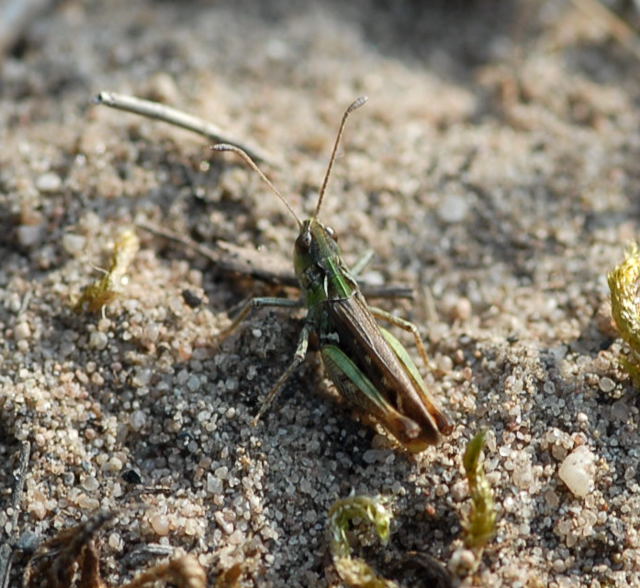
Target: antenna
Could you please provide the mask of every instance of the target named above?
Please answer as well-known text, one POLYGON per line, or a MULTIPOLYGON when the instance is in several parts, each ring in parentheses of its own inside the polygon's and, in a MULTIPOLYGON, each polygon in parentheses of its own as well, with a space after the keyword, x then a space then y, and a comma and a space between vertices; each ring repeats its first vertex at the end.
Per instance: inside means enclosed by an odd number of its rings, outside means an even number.
POLYGON ((252 169, 258 173, 261 178, 278 198, 283 202, 298 224, 299 227, 302 227, 302 223, 288 202, 260 169, 251 157, 242 149, 233 145, 222 143, 211 146, 211 150, 220 151, 230 151, 235 153, 243 159, 252 169))
POLYGON ((352 112, 365 104, 368 99, 366 96, 361 96, 351 103, 344 113, 341 122, 327 169, 319 195, 317 204, 312 218, 314 219, 318 216, 331 172, 335 159, 340 140, 342 136, 346 121, 348 117, 352 112))

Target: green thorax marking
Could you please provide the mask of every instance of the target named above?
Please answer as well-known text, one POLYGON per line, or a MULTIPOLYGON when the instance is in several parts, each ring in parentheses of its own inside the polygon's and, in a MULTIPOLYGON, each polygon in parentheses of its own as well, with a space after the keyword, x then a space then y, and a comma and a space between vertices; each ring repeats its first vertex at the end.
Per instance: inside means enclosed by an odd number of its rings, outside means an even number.
POLYGON ((333 230, 312 218, 304 221, 299 235, 295 242, 294 255, 294 267, 308 306, 311 307, 323 301, 345 299, 350 297, 358 288, 357 284, 342 261, 339 247, 333 230))

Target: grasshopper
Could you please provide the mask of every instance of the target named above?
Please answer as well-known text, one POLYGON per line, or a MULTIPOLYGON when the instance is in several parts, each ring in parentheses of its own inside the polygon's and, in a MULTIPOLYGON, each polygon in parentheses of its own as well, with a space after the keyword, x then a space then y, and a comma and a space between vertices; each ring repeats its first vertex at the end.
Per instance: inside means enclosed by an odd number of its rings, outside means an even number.
POLYGON ((248 155, 240 148, 226 144, 214 145, 213 150, 234 152, 256 171, 274 194, 283 202, 298 224, 299 234, 295 242, 293 258, 295 272, 302 292, 302 300, 267 297, 254 298, 246 303, 228 328, 218 334, 221 339, 233 332, 252 310, 269 306, 292 307, 306 306, 307 312, 293 359, 273 387, 254 420, 254 425, 292 374, 303 362, 309 348, 319 350, 327 374, 343 397, 366 419, 378 422, 408 451, 417 453, 438 442, 442 434, 450 434, 452 426, 429 392, 413 360, 398 339, 377 323, 376 319, 385 320, 411 333, 427 367, 429 362, 425 348, 416 326, 381 309, 368 305, 357 284, 355 271, 348 269, 342 259, 334 229, 319 222, 318 217, 347 117, 366 102, 366 97, 359 97, 344 112, 313 215, 302 222, 288 202, 248 155))

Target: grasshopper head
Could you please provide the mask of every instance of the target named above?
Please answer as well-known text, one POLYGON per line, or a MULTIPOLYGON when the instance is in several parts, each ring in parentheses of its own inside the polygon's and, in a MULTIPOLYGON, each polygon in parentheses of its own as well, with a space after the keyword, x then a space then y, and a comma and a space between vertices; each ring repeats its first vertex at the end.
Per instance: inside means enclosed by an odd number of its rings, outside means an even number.
POLYGON ((340 258, 340 253, 334 231, 317 220, 321 207, 346 121, 351 112, 362 106, 368 100, 364 95, 354 101, 344 112, 318 198, 313 216, 304 222, 300 220, 290 205, 245 151, 236 146, 222 143, 212 146, 215 151, 231 151, 240 156, 250 167, 254 169, 277 197, 283 202, 298 224, 300 232, 295 244, 294 257, 295 272, 308 302, 324 299, 332 295, 340 297, 348 296, 354 289, 353 280, 348 279, 340 258))
POLYGON ((315 286, 322 287, 324 278, 334 260, 338 262, 340 258, 340 252, 335 233, 332 228, 324 225, 314 218, 305 220, 302 224, 300 232, 295 242, 294 251, 294 266, 296 274, 304 290, 311 289, 315 286))

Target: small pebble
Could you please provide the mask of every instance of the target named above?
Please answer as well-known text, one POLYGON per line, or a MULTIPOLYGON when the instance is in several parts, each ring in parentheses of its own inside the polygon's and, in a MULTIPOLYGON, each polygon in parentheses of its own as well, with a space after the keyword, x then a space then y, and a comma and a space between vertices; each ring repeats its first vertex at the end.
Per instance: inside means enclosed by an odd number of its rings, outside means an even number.
POLYGON ((173 103, 177 103, 179 100, 180 93, 175 81, 171 75, 165 72, 159 72, 152 76, 148 83, 146 90, 146 93, 149 98, 156 101, 170 104, 173 103))
POLYGON ((99 500, 95 498, 90 497, 85 494, 81 494, 77 500, 77 505, 81 508, 87 510, 95 510, 99 508, 100 504, 99 500))
POLYGON ((618 400, 612 404, 610 410, 612 418, 619 421, 626 421, 629 417, 630 413, 629 408, 624 400, 618 400))
POLYGON ((214 513, 214 518, 218 524, 218 525, 225 534, 229 535, 234 532, 234 527, 232 523, 226 520, 222 512, 218 511, 214 513))
POLYGON ((565 562, 561 559, 556 559, 552 564, 553 568, 555 572, 560 573, 564 572, 566 570, 566 566, 565 562))
POLYGON ((35 519, 40 520, 44 519, 47 513, 47 508, 45 503, 41 502, 34 502, 28 505, 28 511, 35 519))
POLYGON ((99 331, 95 331, 90 334, 89 343, 90 347, 95 348, 93 349, 101 350, 105 349, 108 343, 108 337, 106 334, 99 331))
POLYGON ((203 300, 195 293, 191 290, 185 288, 182 292, 183 299, 188 306, 192 308, 197 308, 203 304, 203 300))
POLYGON ((20 550, 27 553, 33 553, 39 546, 42 540, 42 538, 34 532, 27 530, 20 536, 17 542, 16 547, 20 550))
POLYGON ((83 252, 85 248, 86 244, 86 240, 84 236, 71 233, 66 233, 62 238, 62 245, 65 251, 71 255, 77 255, 83 252))
POLYGON ((190 392, 196 392, 200 387, 200 378, 195 375, 191 375, 187 381, 186 385, 190 392))
POLYGON ((514 483, 517 487, 521 489, 526 490, 530 488, 534 481, 533 470, 532 472, 531 464, 527 463, 518 466, 514 470, 512 475, 512 479, 514 483))
POLYGON ((153 374, 152 370, 148 368, 141 367, 136 369, 135 374, 132 380, 132 385, 136 387, 143 387, 148 386, 151 380, 153 374))
POLYGON ((158 514, 154 514, 149 520, 150 525, 156 534, 160 536, 167 536, 170 530, 170 525, 169 520, 166 515, 158 514))
POLYGON ((451 496, 455 502, 459 502, 466 498, 468 494, 468 486, 467 482, 460 481, 454 484, 451 488, 451 496))
POLYGON ((60 176, 52 172, 48 172, 43 174, 37 178, 35 183, 36 187, 40 192, 47 193, 57 192, 61 188, 62 182, 60 176))
POLYGON ((16 325, 14 329, 14 336, 16 341, 19 341, 29 339, 31 335, 31 330, 28 323, 24 321, 22 321, 16 325))
POLYGON ((228 469, 226 466, 222 466, 217 468, 214 472, 214 474, 218 479, 225 480, 228 478, 228 469))
POLYGON ((186 519, 184 526, 184 531, 185 535, 193 537, 198 531, 198 525, 196 520, 192 519, 186 519))
POLYGON ((547 490, 544 494, 544 499, 547 505, 550 509, 554 509, 558 507, 560 501, 558 495, 552 490, 547 490))
POLYGON ((365 451, 363 455, 363 460, 368 464, 372 464, 380 460, 381 450, 371 449, 365 451))
POLYGON ((437 213, 442 221, 449 224, 458 223, 465 219, 469 206, 468 202, 463 196, 457 195, 446 195, 438 207, 437 213))
POLYGON ((447 355, 441 355, 436 357, 436 365, 438 369, 446 373, 450 372, 453 368, 453 360, 447 355))
POLYGON ((93 492, 97 490, 99 486, 98 480, 94 477, 93 476, 89 476, 83 481, 82 485, 84 489, 90 492, 93 492))
POLYGON ((476 563, 475 555, 472 551, 464 548, 458 548, 452 555, 448 563, 449 570, 457 574, 461 574, 473 568, 476 563))
POLYGON ((466 321, 471 317, 472 313, 472 307, 471 303, 468 298, 464 297, 460 297, 457 301, 452 310, 453 318, 462 321, 466 321))
POLYGON ((44 226, 39 224, 37 225, 20 225, 16 230, 17 239, 19 244, 24 247, 32 246, 40 241, 43 231, 44 226))
POLYGON ((563 446, 559 444, 556 444, 551 447, 551 452, 553 456, 556 460, 561 461, 565 459, 567 455, 567 449, 563 446))
POLYGON ((601 391, 607 393, 612 391, 615 387, 615 382, 610 378, 606 377, 602 377, 599 381, 599 387, 601 391))
POLYGON ((114 550, 118 551, 122 550, 124 546, 124 542, 121 537, 118 533, 114 532, 109 535, 108 541, 108 545, 114 550))
POLYGON ((133 469, 129 469, 122 474, 122 479, 126 482, 130 484, 138 484, 142 483, 142 479, 140 475, 137 471, 133 469))
POLYGON ((584 445, 578 447, 564 459, 559 469, 558 474, 560 478, 574 495, 580 497, 584 497, 593 490, 595 473, 595 455, 584 445))
POLYGON ((114 457, 110 458, 106 464, 105 469, 110 472, 118 472, 122 469, 123 465, 122 461, 118 457, 114 457))
POLYGON ((130 420, 130 424, 131 428, 137 431, 141 430, 145 426, 146 422, 146 415, 142 410, 137 410, 132 413, 130 420))
POLYGON ((223 493, 224 487, 222 481, 215 476, 210 473, 207 474, 206 489, 207 493, 212 495, 219 494, 223 493))

